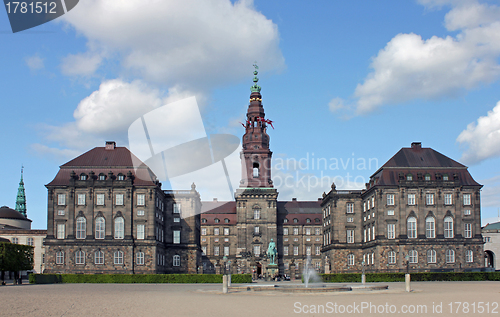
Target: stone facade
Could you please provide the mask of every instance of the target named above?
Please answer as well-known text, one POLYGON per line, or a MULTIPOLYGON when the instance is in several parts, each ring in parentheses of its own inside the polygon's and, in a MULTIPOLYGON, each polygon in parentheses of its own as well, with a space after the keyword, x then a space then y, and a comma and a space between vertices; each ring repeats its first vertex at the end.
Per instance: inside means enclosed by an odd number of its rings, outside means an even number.
POLYGON ((485 266, 494 270, 500 270, 500 265, 499 261, 500 253, 500 222, 495 222, 497 223, 492 223, 487 225, 482 229, 482 233, 485 244, 484 243, 485 259, 485 266))
POLYGON ((138 161, 128 149, 116 146, 114 142, 107 142, 106 147, 93 149, 63 165, 53 181, 46 186, 48 190, 48 218, 46 244, 46 273, 195 273, 199 263, 199 246, 196 242, 199 236, 199 218, 200 198, 194 187, 189 191, 162 191, 161 184, 145 164, 135 168, 131 161, 138 161), (187 218, 181 219, 180 210, 184 210, 187 218))
POLYGON ((403 148, 371 177, 366 189, 361 191, 337 191, 334 184, 330 193, 324 195, 322 204, 324 227, 324 246, 322 250, 332 272, 360 272, 363 268, 363 262, 366 271, 444 271, 477 270, 483 266, 482 240, 480 222, 480 185, 473 180, 466 167, 429 148, 422 148, 420 143, 413 143, 411 148, 403 148))

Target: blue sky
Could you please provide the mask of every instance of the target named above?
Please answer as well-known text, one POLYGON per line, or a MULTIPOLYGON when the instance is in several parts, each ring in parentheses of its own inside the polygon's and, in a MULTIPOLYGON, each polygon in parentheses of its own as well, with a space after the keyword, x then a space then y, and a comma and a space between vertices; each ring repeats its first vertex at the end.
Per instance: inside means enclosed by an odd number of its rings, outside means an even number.
POLYGON ((257 60, 266 116, 274 121, 275 130, 269 129, 274 160, 303 161, 302 168, 274 169, 275 184, 289 177, 294 179, 293 186, 278 186, 279 199, 316 199, 331 186, 326 180, 335 178, 339 187, 360 189, 372 173, 400 149, 417 141, 467 165, 474 178, 482 184, 482 223, 496 221, 500 200, 500 93, 500 9, 496 1, 423 0, 419 1, 253 1, 232 2, 220 0, 202 1, 162 1, 128 0, 126 6, 120 1, 85 0, 63 17, 32 29, 12 34, 6 12, 0 9, 0 87, 3 132, 1 140, 3 169, 0 187, 0 204, 14 207, 21 167, 24 163, 28 213, 34 228, 46 228, 46 185, 53 179, 60 165, 107 140, 116 140, 119 146, 127 146, 127 127, 141 115, 170 102, 196 95, 207 133, 231 133, 241 137, 243 130, 237 121, 243 121, 252 82, 252 63, 257 60), (338 169, 312 167, 312 158, 341 162, 338 169), (371 160, 379 163, 364 167, 358 163, 371 160))

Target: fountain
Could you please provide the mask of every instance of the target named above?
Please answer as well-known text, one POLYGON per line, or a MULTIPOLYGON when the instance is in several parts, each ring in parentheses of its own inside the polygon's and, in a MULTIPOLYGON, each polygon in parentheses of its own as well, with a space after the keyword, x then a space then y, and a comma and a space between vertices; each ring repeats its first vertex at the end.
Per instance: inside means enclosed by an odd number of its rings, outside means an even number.
POLYGON ((303 277, 304 283, 306 288, 308 288, 310 282, 314 283, 318 283, 322 281, 322 280, 312 265, 311 260, 311 256, 307 254, 307 257, 303 271, 303 277))

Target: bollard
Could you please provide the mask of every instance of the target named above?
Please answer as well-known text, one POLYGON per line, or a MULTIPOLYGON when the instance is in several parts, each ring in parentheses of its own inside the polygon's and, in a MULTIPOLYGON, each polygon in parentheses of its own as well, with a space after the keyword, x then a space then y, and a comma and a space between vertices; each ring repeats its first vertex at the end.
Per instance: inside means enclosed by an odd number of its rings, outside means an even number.
POLYGON ((366 282, 366 278, 365 274, 362 274, 362 284, 364 285, 366 282))
POLYGON ((410 292, 411 290, 410 286, 410 282, 411 278, 410 279, 410 274, 406 273, 408 274, 405 274, 405 282, 406 292, 410 292))
POLYGON ((223 292, 224 294, 228 293, 228 277, 227 275, 223 275, 223 292))
POLYGON ((229 274, 228 277, 228 287, 231 287, 231 274, 229 274))

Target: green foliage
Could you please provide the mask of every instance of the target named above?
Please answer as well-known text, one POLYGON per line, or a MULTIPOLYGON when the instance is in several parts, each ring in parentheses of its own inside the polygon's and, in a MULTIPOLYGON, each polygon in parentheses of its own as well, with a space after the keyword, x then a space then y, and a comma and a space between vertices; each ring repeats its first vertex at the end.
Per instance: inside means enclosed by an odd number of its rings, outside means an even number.
MULTIPOLYGON (((411 280, 414 281, 489 281, 500 281, 500 272, 422 272, 420 273, 411 273, 411 280)), ((324 282, 339 283, 344 283, 361 282, 361 273, 340 273, 336 274, 323 274, 321 275, 324 282)), ((366 273, 366 282, 403 282, 405 279, 405 273, 366 273)))
MULTIPOLYGON (((218 274, 31 274, 29 280, 31 284, 73 283, 153 283, 157 284, 164 283, 222 283, 222 275, 218 274)), ((232 283, 251 283, 251 274, 234 274, 231 279, 232 283)))
POLYGON ((14 271, 31 270, 33 267, 34 258, 33 260, 33 247, 31 246, 8 243, 9 242, 0 242, 0 271, 14 271))

